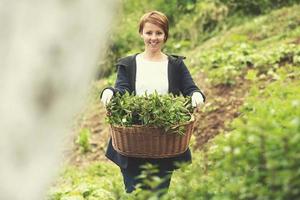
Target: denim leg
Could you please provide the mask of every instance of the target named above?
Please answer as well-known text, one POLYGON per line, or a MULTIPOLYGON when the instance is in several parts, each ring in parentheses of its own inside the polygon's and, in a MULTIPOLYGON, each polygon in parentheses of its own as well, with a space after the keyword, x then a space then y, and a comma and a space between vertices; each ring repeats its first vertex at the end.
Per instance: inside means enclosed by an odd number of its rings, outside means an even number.
POLYGON ((159 195, 158 196, 160 197, 168 192, 169 186, 170 186, 171 178, 173 171, 169 171, 161 169, 158 174, 155 175, 163 179, 161 183, 153 190, 155 191, 159 191, 159 195))
POLYGON ((126 169, 122 169, 121 167, 122 176, 123 174, 123 179, 125 187, 126 193, 130 193, 134 191, 136 186, 139 182, 137 178, 138 174, 133 173, 130 171, 126 169))
MULTIPOLYGON (((121 167, 121 172, 122 172, 125 189, 127 193, 130 193, 134 191, 136 187, 136 185, 140 183, 143 184, 143 179, 137 178, 142 172, 141 170, 137 170, 133 171, 128 169, 122 169, 121 167)), ((160 169, 158 173, 153 174, 153 176, 157 176, 163 179, 163 180, 157 187, 153 189, 153 191, 164 190, 161 194, 163 194, 168 191, 168 189, 170 184, 172 173, 174 171, 169 171, 162 169, 160 169)), ((152 190, 146 185, 141 185, 141 188, 145 190, 152 190)))

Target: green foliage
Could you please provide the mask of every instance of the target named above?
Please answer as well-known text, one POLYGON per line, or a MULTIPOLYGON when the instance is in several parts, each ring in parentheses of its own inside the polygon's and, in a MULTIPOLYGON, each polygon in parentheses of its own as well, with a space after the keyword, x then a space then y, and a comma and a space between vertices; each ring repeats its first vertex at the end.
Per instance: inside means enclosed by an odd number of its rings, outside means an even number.
MULTIPOLYGON (((168 42, 166 43, 164 51, 168 53, 183 54, 188 56, 186 51, 192 48, 199 46, 199 43, 205 41, 237 24, 242 24, 250 20, 249 15, 265 14, 276 8, 293 4, 300 3, 300 0, 290 0, 286 1, 280 0, 273 1, 269 0, 242 1, 234 0, 206 0, 202 1, 192 0, 185 1, 181 0, 148 0, 144 1, 124 0, 120 12, 120 16, 115 16, 118 19, 111 35, 111 41, 107 53, 105 61, 99 65, 102 76, 107 76, 115 71, 115 64, 117 59, 133 53, 142 52, 144 46, 138 32, 138 28, 139 18, 146 12, 153 10, 158 10, 165 13, 169 19, 170 23, 170 36, 168 42)), ((277 31, 277 27, 267 31, 264 24, 263 28, 258 25, 254 33, 255 37, 267 37, 268 32, 277 31)), ((299 24, 295 17, 290 19, 292 23, 284 23, 289 27, 281 27, 285 30, 297 27, 299 24)), ((271 16, 269 24, 275 24, 273 19, 279 16, 271 16)), ((231 73, 232 69, 226 69, 231 73)))
POLYGON ((183 173, 176 177, 172 186, 168 199, 237 199, 297 199, 300 194, 300 173, 299 169, 300 163, 299 155, 300 149, 299 143, 300 139, 299 135, 300 131, 300 93, 298 92, 300 87, 300 81, 288 78, 291 73, 300 72, 300 70, 295 67, 293 72, 283 70, 281 74, 281 79, 268 85, 264 91, 259 90, 260 84, 253 88, 247 101, 241 111, 242 117, 235 119, 231 126, 232 131, 218 136, 214 140, 207 148, 207 151, 196 155, 193 165, 182 170, 183 173), (197 176, 193 175, 197 172, 197 176))
POLYGON ((145 164, 142 168, 143 170, 141 174, 138 178, 142 179, 142 183, 141 183, 136 186, 136 190, 132 193, 127 195, 122 196, 121 200, 128 200, 139 199, 143 200, 146 199, 158 200, 162 199, 162 195, 167 192, 163 189, 157 189, 157 188, 164 180, 165 179, 158 177, 159 170, 156 165, 149 164, 145 164))
POLYGON ((246 68, 255 68, 259 75, 263 74, 268 75, 272 77, 277 68, 284 65, 289 64, 300 65, 299 61, 300 49, 299 45, 291 44, 281 44, 272 48, 265 48, 257 49, 252 45, 245 43, 234 44, 229 42, 224 44, 224 46, 206 51, 201 54, 199 58, 200 60, 200 66, 204 66, 204 70, 208 75, 209 80, 212 84, 216 85, 220 84, 231 85, 235 84, 236 77, 242 75, 246 68))
POLYGON ((221 2, 225 4, 229 9, 231 14, 238 12, 239 13, 246 15, 257 15, 268 12, 272 9, 277 8, 284 6, 295 4, 300 2, 299 0, 254 0, 250 1, 246 0, 218 0, 221 2))
POLYGON ((154 94, 139 96, 130 95, 129 93, 125 93, 124 95, 116 94, 107 106, 107 113, 108 111, 107 121, 111 124, 115 125, 128 126, 136 125, 153 126, 164 128, 166 132, 170 130, 177 133, 183 134, 183 130, 179 125, 190 120, 191 118, 191 114, 193 111, 191 104, 191 97, 175 96, 171 94, 163 95, 159 95, 155 92, 154 94))
POLYGON ((204 44, 202 48, 198 48, 192 51, 191 66, 195 67, 194 71, 204 71, 208 79, 213 85, 223 84, 228 85, 234 85, 237 77, 242 77, 246 75, 247 71, 254 69, 259 77, 269 77, 274 78, 277 69, 289 64, 299 66, 299 52, 298 37, 300 33, 300 24, 299 5, 288 8, 285 8, 271 13, 265 16, 258 17, 246 23, 242 26, 235 27, 224 35, 220 35, 212 40, 204 44), (277 18, 277 23, 273 23, 274 18, 277 18), (294 24, 291 26, 288 24, 294 24))
POLYGON ((89 142, 91 133, 89 129, 87 128, 83 128, 78 135, 76 140, 76 144, 78 144, 81 152, 84 153, 88 152, 90 149, 90 144, 89 142))
POLYGON ((119 168, 110 164, 106 162, 97 162, 83 168, 73 167, 68 167, 63 170, 60 177, 55 186, 52 187, 48 193, 47 200, 70 200, 75 199, 82 200, 80 199, 93 200, 111 200, 120 199, 124 192, 122 181, 120 174, 119 168))
POLYGON ((173 45, 167 45, 167 50, 172 51, 185 50, 183 49, 192 48, 198 45, 198 42, 202 41, 208 38, 211 32, 215 30, 221 22, 223 22, 227 15, 228 10, 224 5, 220 5, 212 1, 202 1, 194 5, 193 12, 188 13, 183 16, 175 23, 175 27, 172 31, 172 37, 169 42, 173 45))

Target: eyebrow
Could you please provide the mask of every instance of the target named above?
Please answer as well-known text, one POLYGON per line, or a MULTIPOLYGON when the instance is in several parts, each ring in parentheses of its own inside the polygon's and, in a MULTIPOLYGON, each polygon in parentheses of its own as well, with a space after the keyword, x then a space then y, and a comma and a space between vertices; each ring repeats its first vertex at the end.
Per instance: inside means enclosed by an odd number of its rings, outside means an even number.
POLYGON ((163 33, 163 31, 158 30, 160 31, 155 31, 149 30, 144 32, 156 32, 163 33))

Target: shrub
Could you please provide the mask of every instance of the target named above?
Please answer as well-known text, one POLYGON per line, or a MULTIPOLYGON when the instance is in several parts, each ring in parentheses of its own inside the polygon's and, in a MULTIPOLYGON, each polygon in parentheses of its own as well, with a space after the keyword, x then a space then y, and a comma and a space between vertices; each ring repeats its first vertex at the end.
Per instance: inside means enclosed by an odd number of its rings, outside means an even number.
POLYGON ((207 148, 207 151, 194 155, 195 160, 192 165, 181 171, 173 182, 170 194, 167 199, 177 198, 178 199, 215 199, 219 200, 226 199, 297 199, 300 195, 300 171, 299 173, 300 159, 299 155, 300 149, 300 116, 300 93, 298 92, 300 84, 300 80, 286 80, 287 74, 282 77, 283 80, 272 82, 263 92, 259 91, 258 86, 250 92, 251 97, 247 101, 241 111, 242 115, 234 121, 231 127, 232 131, 218 136, 213 140, 207 148), (188 184, 185 180, 189 180, 188 184))
POLYGON ((272 9, 297 3, 300 3, 300 1, 298 0, 254 0, 250 1, 246 0, 218 0, 228 6, 231 14, 237 12, 248 15, 257 15, 265 13, 271 10, 272 9))
POLYGON ((81 152, 84 153, 88 152, 90 149, 90 142, 89 144, 90 136, 91 134, 89 129, 85 128, 83 128, 80 132, 78 136, 77 135, 76 144, 78 144, 81 152))

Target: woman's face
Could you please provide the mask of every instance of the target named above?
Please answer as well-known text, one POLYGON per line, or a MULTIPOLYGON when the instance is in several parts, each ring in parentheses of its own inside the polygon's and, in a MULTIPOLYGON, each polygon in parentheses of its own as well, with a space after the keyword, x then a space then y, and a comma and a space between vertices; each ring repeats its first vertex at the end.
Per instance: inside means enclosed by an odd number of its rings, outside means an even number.
POLYGON ((143 38, 145 46, 145 50, 147 50, 153 52, 161 51, 161 49, 164 43, 165 35, 164 31, 158 26, 154 24, 148 22, 144 24, 143 32, 141 33, 141 37, 143 38))

